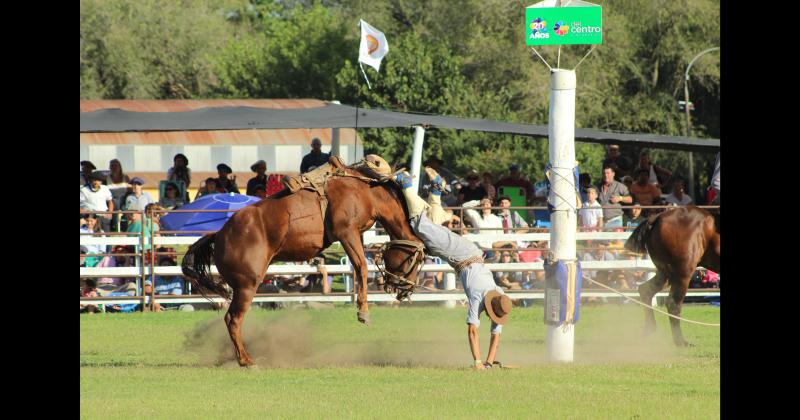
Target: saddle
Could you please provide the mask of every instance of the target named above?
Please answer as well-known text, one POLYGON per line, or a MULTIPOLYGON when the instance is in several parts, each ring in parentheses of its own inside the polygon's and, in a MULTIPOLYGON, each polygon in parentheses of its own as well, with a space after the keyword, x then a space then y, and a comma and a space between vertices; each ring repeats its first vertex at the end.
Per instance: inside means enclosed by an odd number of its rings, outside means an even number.
POLYGON ((329 162, 309 172, 300 175, 284 177, 281 181, 290 195, 304 189, 316 192, 322 216, 324 222, 328 201, 325 193, 328 181, 335 173, 344 171, 345 166, 338 156, 330 156, 329 162))

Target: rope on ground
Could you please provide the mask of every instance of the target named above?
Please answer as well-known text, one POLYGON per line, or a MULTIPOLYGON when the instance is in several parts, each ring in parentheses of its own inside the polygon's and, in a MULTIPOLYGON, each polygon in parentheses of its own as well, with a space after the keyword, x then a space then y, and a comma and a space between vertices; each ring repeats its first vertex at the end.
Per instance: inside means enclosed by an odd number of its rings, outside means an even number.
POLYGON ((640 305, 651 309, 655 311, 676 319, 683 321, 700 325, 716 327, 720 327, 720 323, 707 323, 696 321, 690 320, 674 315, 668 313, 653 307, 638 300, 631 298, 620 292, 612 288, 594 280, 586 276, 583 277, 589 281, 613 292, 623 297, 640 305))

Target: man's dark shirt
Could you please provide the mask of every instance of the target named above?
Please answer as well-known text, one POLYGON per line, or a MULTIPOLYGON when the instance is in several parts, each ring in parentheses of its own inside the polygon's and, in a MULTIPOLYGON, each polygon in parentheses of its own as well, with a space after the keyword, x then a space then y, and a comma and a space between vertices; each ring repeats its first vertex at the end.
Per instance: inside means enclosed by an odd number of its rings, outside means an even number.
POLYGON ((329 153, 322 153, 316 154, 315 155, 313 151, 308 154, 304 156, 302 160, 300 169, 300 173, 304 173, 308 172, 313 165, 315 168, 327 163, 328 163, 330 155, 329 153))
POLYGON ((602 167, 604 168, 612 163, 616 165, 617 169, 615 172, 615 179, 620 179, 627 175, 631 175, 633 168, 633 163, 630 159, 623 155, 619 155, 616 159, 609 157, 605 159, 602 163, 602 167))
POLYGON ((474 200, 480 200, 485 197, 486 197, 487 193, 484 187, 480 185, 476 188, 472 189, 467 185, 461 189, 460 194, 464 194, 464 198, 463 202, 466 202, 474 200))
POLYGON ((255 187, 260 184, 264 185, 266 189, 268 182, 268 178, 266 174, 262 177, 257 175, 248 181, 246 190, 246 194, 251 196, 255 196, 255 187))

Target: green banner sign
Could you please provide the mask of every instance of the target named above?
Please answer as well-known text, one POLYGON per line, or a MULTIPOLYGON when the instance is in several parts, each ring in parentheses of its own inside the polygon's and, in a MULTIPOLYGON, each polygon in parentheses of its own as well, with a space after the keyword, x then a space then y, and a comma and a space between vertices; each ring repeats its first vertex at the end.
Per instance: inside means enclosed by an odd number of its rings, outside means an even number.
POLYGON ((526 27, 526 45, 555 45, 578 44, 602 44, 602 10, 601 6, 581 7, 539 7, 531 6, 526 9, 525 23, 526 27))

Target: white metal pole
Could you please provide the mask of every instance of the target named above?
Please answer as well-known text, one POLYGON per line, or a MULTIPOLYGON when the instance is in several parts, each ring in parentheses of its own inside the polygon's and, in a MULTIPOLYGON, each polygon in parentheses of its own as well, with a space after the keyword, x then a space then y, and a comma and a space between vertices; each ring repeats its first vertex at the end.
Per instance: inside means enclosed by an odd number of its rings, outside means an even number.
POLYGON ((421 126, 415 126, 414 141, 412 156, 411 170, 413 187, 413 191, 419 191, 419 182, 421 171, 421 160, 425 129, 421 126))
MULTIPOLYGON (((575 211, 576 205, 576 195, 574 183, 573 169, 575 165, 574 131, 576 75, 574 70, 554 69, 551 74, 550 108, 548 129, 549 139, 549 157, 551 168, 551 196, 554 200, 555 211, 551 215, 552 226, 550 236, 550 245, 554 259, 569 262, 576 261, 576 237, 577 215, 575 211)), ((573 362, 574 338, 574 325, 565 326, 561 325, 547 325, 546 347, 550 361, 565 362, 573 362)))
MULTIPOLYGON (((456 277, 455 273, 446 272, 448 273, 444 273, 444 290, 452 290, 456 289, 456 277)), ((456 308, 455 300, 448 300, 444 302, 444 307, 451 308, 456 308)))

